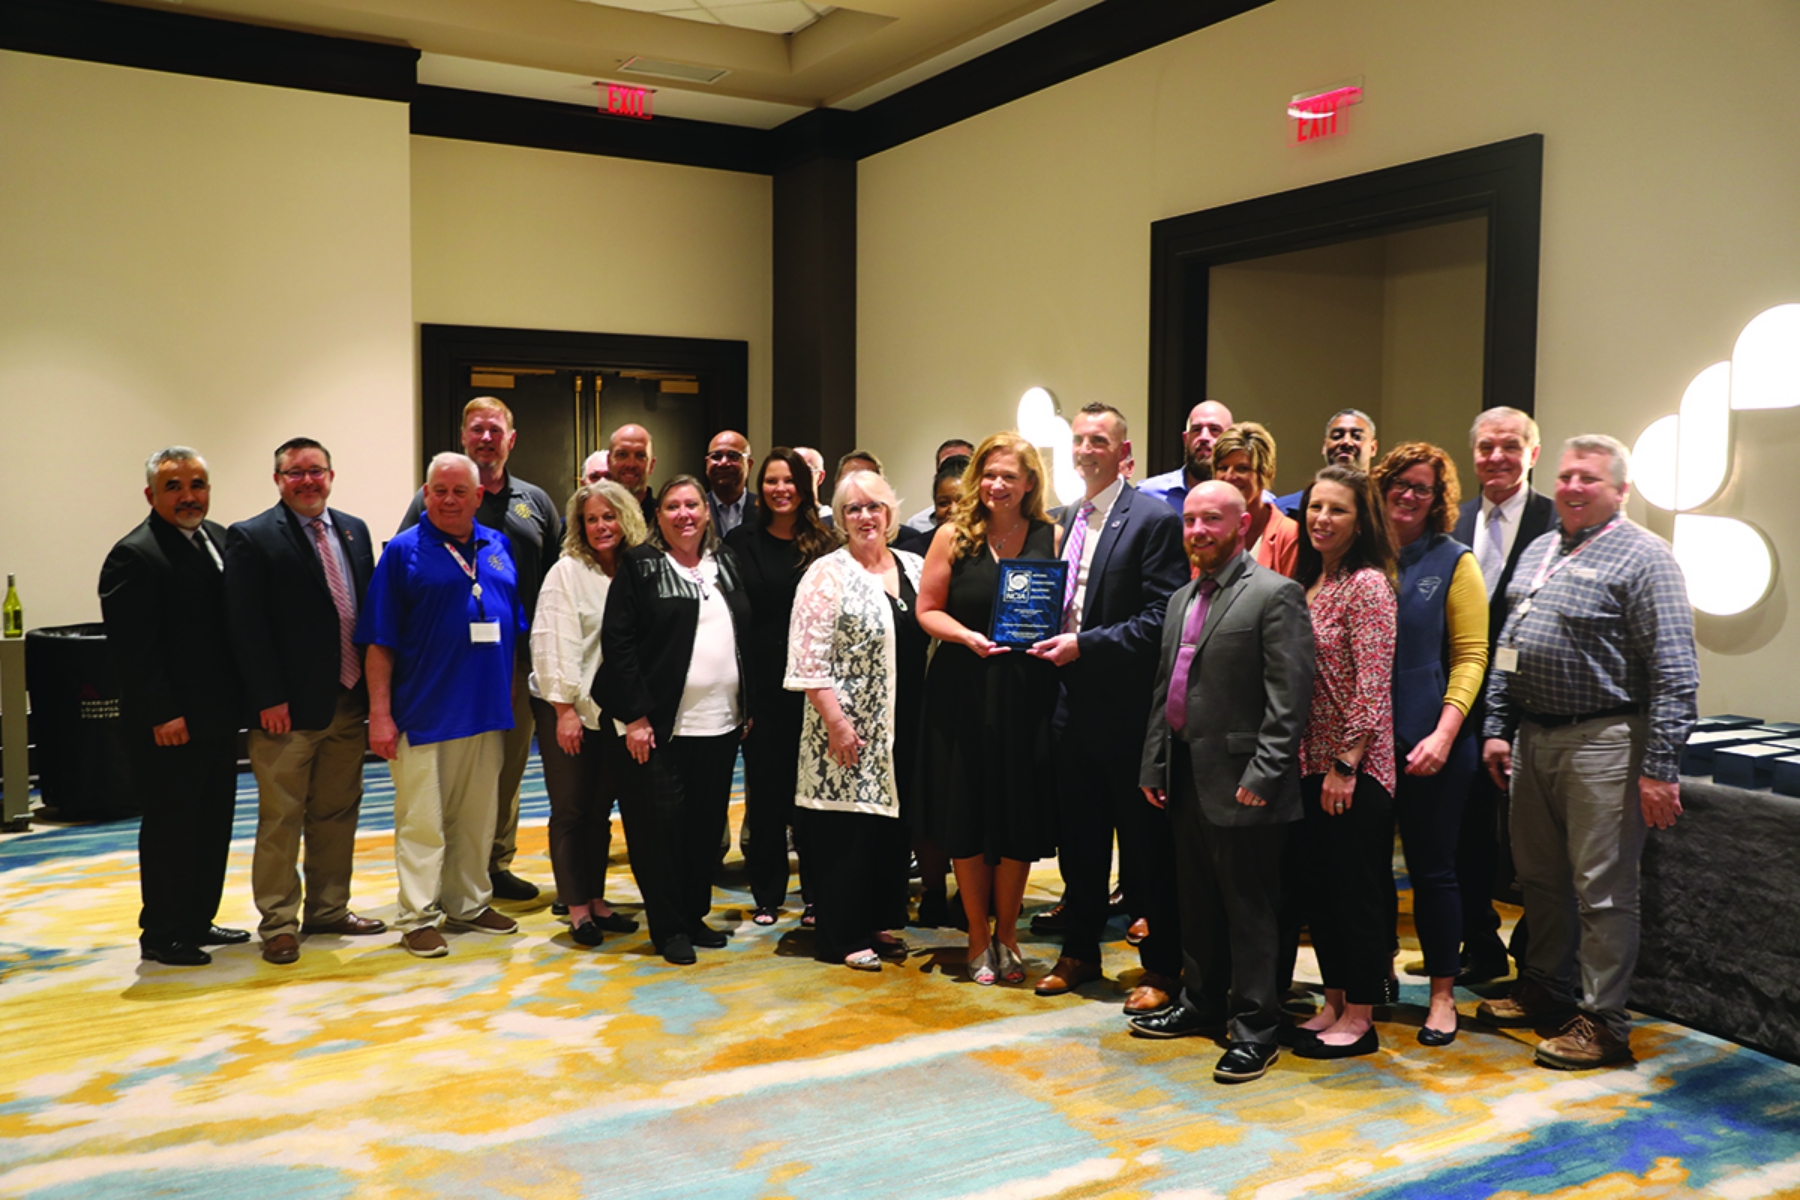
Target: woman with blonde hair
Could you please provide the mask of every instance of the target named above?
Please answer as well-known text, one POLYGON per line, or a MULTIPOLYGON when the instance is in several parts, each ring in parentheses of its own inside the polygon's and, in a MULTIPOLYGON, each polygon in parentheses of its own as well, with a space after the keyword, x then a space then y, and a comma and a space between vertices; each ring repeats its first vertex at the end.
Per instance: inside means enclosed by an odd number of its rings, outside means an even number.
POLYGON ((950 855, 969 924, 968 969, 977 983, 1024 982, 1025 968, 1017 943, 1017 922, 1031 862, 1054 852, 1050 763, 1050 725, 1058 684, 1051 664, 997 644, 988 637, 1002 560, 1056 559, 1061 533, 1045 514, 1044 493, 1048 477, 1035 447, 1014 431, 985 438, 973 456, 950 519, 938 527, 926 558, 919 594, 919 626, 941 642, 928 668, 919 783, 928 835, 950 855))
POLYGON ((572 938, 583 946, 600 946, 606 932, 633 932, 638 922, 614 912, 604 899, 604 880, 610 857, 611 813, 622 769, 622 747, 611 720, 604 718, 590 691, 601 660, 600 633, 606 598, 623 552, 647 539, 639 503, 618 483, 602 481, 581 486, 569 500, 561 556, 544 579, 530 636, 532 668, 528 683, 551 813, 547 835, 559 897, 569 908, 572 938))
POLYGON ((1276 472, 1276 442, 1267 429, 1256 422, 1240 422, 1227 427, 1214 445, 1212 453, 1213 478, 1232 484, 1244 496, 1251 523, 1244 537, 1244 548, 1258 563, 1285 576, 1293 577, 1299 549, 1300 529, 1298 522, 1284 513, 1268 497, 1267 490, 1276 472))

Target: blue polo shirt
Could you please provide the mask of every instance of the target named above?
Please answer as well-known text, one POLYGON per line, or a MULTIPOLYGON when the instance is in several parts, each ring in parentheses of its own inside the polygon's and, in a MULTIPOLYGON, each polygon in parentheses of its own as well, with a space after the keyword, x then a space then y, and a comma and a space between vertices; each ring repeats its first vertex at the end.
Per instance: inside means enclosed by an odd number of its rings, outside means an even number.
POLYGON ((450 540, 424 516, 418 524, 396 535, 385 548, 373 574, 358 621, 356 642, 385 646, 395 651, 391 710, 397 729, 416 746, 513 728, 511 695, 516 637, 529 627, 519 600, 516 568, 505 537, 477 523, 470 546, 456 543, 463 559, 475 567, 482 594, 478 602, 469 577, 449 550, 450 540), (499 622, 499 642, 473 643, 470 624, 484 619, 499 622))

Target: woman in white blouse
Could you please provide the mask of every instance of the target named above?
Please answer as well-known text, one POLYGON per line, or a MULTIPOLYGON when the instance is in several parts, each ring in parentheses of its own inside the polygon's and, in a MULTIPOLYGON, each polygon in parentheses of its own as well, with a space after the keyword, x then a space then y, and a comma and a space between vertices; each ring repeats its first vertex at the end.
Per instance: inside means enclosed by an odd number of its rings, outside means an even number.
POLYGON ((604 882, 610 854, 612 805, 617 793, 622 745, 611 720, 604 720, 590 692, 601 658, 600 632, 607 594, 622 551, 646 540, 646 530, 639 505, 620 484, 603 481, 582 486, 569 501, 562 553, 543 582, 530 638, 532 665, 529 687, 551 813, 548 831, 551 858, 559 896, 568 905, 573 939, 584 946, 600 946, 605 932, 635 932, 637 922, 614 912, 604 899, 604 882))
POLYGON ((910 831, 901 811, 915 755, 927 636, 917 626, 916 599, 923 559, 889 547, 899 521, 898 502, 886 479, 871 471, 858 471, 841 480, 834 493, 834 520, 847 545, 812 564, 799 584, 791 620, 786 688, 805 691, 810 704, 803 725, 796 799, 809 839, 809 886, 816 900, 816 958, 864 970, 878 970, 883 954, 904 954, 904 946, 887 930, 905 925, 910 831))

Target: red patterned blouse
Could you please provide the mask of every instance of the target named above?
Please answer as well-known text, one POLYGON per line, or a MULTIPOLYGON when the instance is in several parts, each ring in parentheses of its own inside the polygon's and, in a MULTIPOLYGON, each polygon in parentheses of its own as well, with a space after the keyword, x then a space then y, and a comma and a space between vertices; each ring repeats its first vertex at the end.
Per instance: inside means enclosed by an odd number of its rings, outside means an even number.
POLYGON ((1310 716, 1301 747, 1301 775, 1328 773, 1334 760, 1365 732, 1372 733, 1359 769, 1381 784, 1391 796, 1397 784, 1392 712, 1391 673, 1395 650, 1397 607, 1394 589, 1380 570, 1365 568, 1330 578, 1311 602, 1310 609, 1316 644, 1315 682, 1310 716))

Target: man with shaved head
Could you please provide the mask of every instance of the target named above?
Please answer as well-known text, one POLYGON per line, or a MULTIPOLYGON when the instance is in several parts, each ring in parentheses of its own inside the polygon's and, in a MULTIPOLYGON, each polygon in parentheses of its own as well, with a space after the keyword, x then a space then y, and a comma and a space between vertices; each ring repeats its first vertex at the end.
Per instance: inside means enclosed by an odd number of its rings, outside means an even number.
POLYGON ((1145 480, 1139 490, 1157 498, 1179 513, 1185 496, 1192 487, 1212 478, 1212 448, 1227 427, 1233 424, 1232 412, 1220 402, 1209 399, 1194 406, 1190 411, 1182 436, 1184 462, 1180 468, 1145 480))
POLYGON ((654 529, 656 525, 654 494, 649 483, 656 464, 652 436, 643 426, 627 423, 614 431, 609 440, 608 463, 612 478, 626 488, 640 504, 648 528, 654 529))
POLYGON ((1221 480, 1192 487, 1183 500, 1184 545, 1197 576, 1172 595, 1163 626, 1161 659, 1143 751, 1140 784, 1148 803, 1166 809, 1173 834, 1184 960, 1180 1002, 1159 1013, 1130 1019, 1134 1035, 1168 1039, 1227 1030, 1230 1045, 1213 1072, 1217 1082, 1240 1082, 1261 1077, 1278 1056, 1281 860, 1289 826, 1302 818, 1298 750, 1311 708, 1315 642, 1302 586, 1256 563, 1243 549, 1249 518, 1241 493, 1221 480))

